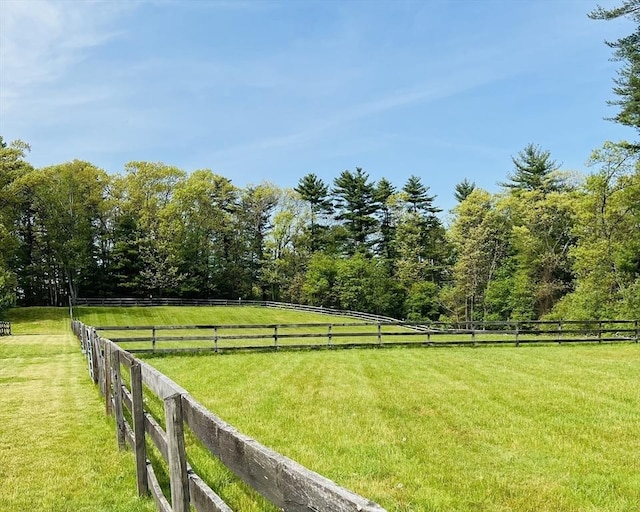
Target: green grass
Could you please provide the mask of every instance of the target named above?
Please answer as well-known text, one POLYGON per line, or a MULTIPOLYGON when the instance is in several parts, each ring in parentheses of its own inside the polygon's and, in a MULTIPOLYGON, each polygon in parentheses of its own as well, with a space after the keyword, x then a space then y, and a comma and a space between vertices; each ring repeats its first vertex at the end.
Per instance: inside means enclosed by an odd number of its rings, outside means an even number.
MULTIPOLYGON (((282 347, 289 345, 329 345, 327 324, 332 323, 332 345, 351 344, 366 344, 375 345, 378 341, 376 325, 348 326, 339 326, 343 323, 364 323, 357 319, 346 317, 260 307, 173 307, 160 307, 79 307, 74 310, 75 316, 88 325, 99 326, 237 325, 278 324, 278 345, 282 347), (283 327, 283 324, 300 324, 316 323, 324 325, 313 327, 283 327), (318 337, 298 337, 294 335, 314 333, 318 337), (365 332, 367 336, 346 335, 365 332)), ((180 341, 157 339, 155 349, 197 349, 218 347, 220 349, 242 347, 271 347, 275 344, 273 328, 236 329, 220 327, 216 333, 213 329, 157 330, 156 337, 183 337, 180 341), (224 339, 223 336, 238 336, 263 336, 250 339, 224 339), (220 336, 216 346, 213 339, 214 334, 220 336), (203 336, 210 337, 206 341, 194 339, 203 336)), ((452 334, 442 333, 429 335, 399 326, 386 326, 382 325, 382 340, 385 344, 404 343, 421 343, 428 342, 433 344, 459 342, 471 343, 516 344, 515 334, 489 333, 478 333, 475 338, 468 334, 452 334)), ((150 329, 121 331, 113 330, 101 330, 100 335, 112 339, 120 339, 126 350, 152 349, 151 339, 152 333, 150 329), (148 341, 124 342, 122 338, 143 338, 148 341)), ((529 343, 556 343, 557 335, 545 335, 525 334, 519 338, 529 343)), ((584 334, 565 332, 565 343, 577 338, 585 338, 584 334)), ((596 337, 592 337, 593 343, 598 341, 596 337)))
POLYGON ((74 316, 86 324, 95 326, 158 325, 210 325, 233 324, 252 324, 319 323, 356 321, 345 317, 271 308, 242 306, 238 307, 231 306, 225 307, 192 307, 158 306, 156 307, 80 307, 74 308, 74 316))
MULTIPOLYGON (((638 391, 640 351, 637 345, 583 346, 458 349, 359 350, 330 352, 154 357, 149 362, 189 390, 204 405, 241 430, 287 456, 394 511, 636 511, 640 509, 640 395, 638 391)), ((252 511, 275 510, 261 502, 251 505, 251 497, 192 444, 188 449, 192 460, 236 510, 252 511)))
POLYGON ((33 335, 17 335, 0 338, 0 509, 4 512, 45 511, 85 511, 142 512, 156 510, 152 500, 137 498, 133 453, 118 451, 113 420, 105 416, 104 407, 97 390, 90 381, 77 342, 68 331, 67 311, 50 308, 24 308, 10 311, 8 316, 16 333, 32 333, 50 329, 65 334, 33 335))
POLYGON ((4 314, 2 319, 11 322, 12 326, 12 334, 16 335, 31 334, 60 334, 68 332, 70 323, 69 318, 69 312, 68 308, 45 307, 25 307, 23 308, 14 308, 9 310, 4 314))
MULTIPOLYGON (((210 410, 259 441, 393 511, 640 511, 640 394, 638 388, 640 349, 636 344, 615 345, 538 346, 437 349, 369 350, 149 357, 151 363, 186 388, 210 410)), ((117 451, 112 418, 104 418, 102 401, 88 379, 83 358, 68 333, 67 309, 23 308, 7 312, 15 333, 58 332, 56 336, 16 336, 0 339, 0 501, 2 510, 153 510, 153 504, 136 498, 132 453, 117 451)), ((159 308, 76 308, 75 315, 89 325, 113 325, 346 322, 350 319, 260 308, 159 308)), ((189 461, 236 511, 248 512, 276 511, 206 453, 187 432, 189 461)), ((161 417, 162 403, 147 396, 147 405, 161 417)))

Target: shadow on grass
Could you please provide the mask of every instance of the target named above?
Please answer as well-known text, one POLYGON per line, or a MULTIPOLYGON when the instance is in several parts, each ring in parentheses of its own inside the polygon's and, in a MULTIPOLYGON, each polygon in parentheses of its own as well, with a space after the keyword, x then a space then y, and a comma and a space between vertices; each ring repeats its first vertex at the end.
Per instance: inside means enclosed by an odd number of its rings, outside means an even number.
POLYGON ((62 307, 21 307, 17 308, 13 308, 5 312, 3 316, 4 320, 11 322, 12 334, 16 335, 27 334, 64 334, 70 332, 70 320, 68 308, 62 307))

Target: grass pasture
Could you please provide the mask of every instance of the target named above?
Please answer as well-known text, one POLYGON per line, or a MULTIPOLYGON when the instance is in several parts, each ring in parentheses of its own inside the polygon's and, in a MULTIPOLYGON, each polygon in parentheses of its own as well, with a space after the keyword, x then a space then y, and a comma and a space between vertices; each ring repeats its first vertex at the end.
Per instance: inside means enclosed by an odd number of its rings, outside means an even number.
POLYGON ((13 324, 13 332, 21 334, 0 338, 0 509, 4 512, 44 511, 63 511, 150 512, 156 509, 151 499, 137 498, 133 453, 117 451, 114 420, 105 416, 103 403, 87 375, 85 361, 68 329, 68 311, 51 308, 26 308, 13 310, 7 315, 13 324))
MULTIPOLYGON (((339 326, 344 323, 359 324, 364 322, 352 318, 307 312, 248 306, 186 307, 157 306, 159 307, 79 307, 74 309, 75 316, 87 325, 100 326, 129 326, 134 328, 123 331, 104 329, 100 331, 101 336, 116 340, 123 338, 143 338, 148 341, 122 342, 124 348, 133 350, 151 348, 151 329, 135 329, 135 326, 183 325, 187 326, 206 325, 251 325, 324 324, 320 326, 290 327, 280 327, 278 345, 311 344, 327 344, 327 324, 332 323, 333 344, 360 342, 376 343, 377 328, 373 326, 339 326), (372 336, 364 338, 343 336, 350 332, 365 332, 372 336), (317 334, 321 337, 297 337, 298 334, 317 334)), ((211 329, 158 330, 156 349, 197 348, 213 348, 215 331, 211 329), (184 337, 182 341, 165 341, 162 337, 184 337), (205 336, 208 340, 198 340, 205 336)), ((218 330, 218 347, 222 349, 242 346, 265 347, 274 345, 273 328, 224 328, 218 330), (244 339, 226 339, 225 336, 244 336, 244 339)), ((391 327, 384 327, 388 332, 391 327)), ((396 331, 403 328, 392 328, 396 331)))
POLYGON ((625 332, 605 333, 601 340, 594 332, 586 333, 581 326, 566 326, 561 334, 554 333, 552 325, 538 327, 551 333, 538 333, 532 326, 517 338, 513 331, 488 330, 471 333, 427 332, 410 327, 382 324, 379 331, 377 326, 355 318, 299 311, 249 306, 186 307, 158 306, 154 307, 78 307, 74 309, 75 317, 87 324, 100 327, 111 326, 129 327, 125 330, 101 329, 100 334, 121 344, 128 350, 201 349, 234 349, 243 347, 260 348, 295 346, 301 347, 339 345, 416 344, 442 345, 453 344, 479 345, 488 344, 524 344, 557 343, 561 337, 563 343, 579 342, 618 341, 623 342, 637 336, 633 324, 620 327, 629 330, 625 332), (200 329, 173 329, 168 326, 208 326, 200 329), (152 331, 151 326, 167 326, 152 331), (151 341, 155 335, 155 346, 151 341))
MULTIPOLYGON (((628 512, 640 510, 640 392, 640 347, 634 343, 471 348, 284 352, 276 353, 149 355, 144 358, 189 391, 206 407, 251 437, 395 512, 440 511, 585 511, 628 512)), ((68 311, 63 308, 22 308, 7 312, 16 335, 0 340, 0 510, 76 510, 139 511, 155 509, 151 501, 136 498, 132 452, 118 452, 112 418, 106 418, 99 394, 88 378, 84 360, 68 330, 68 311)), ((80 307, 73 313, 87 325, 113 325, 345 323, 352 319, 264 308, 238 307, 154 307, 140 308, 80 307)), ((187 432, 189 462, 235 510, 245 512, 275 512, 275 508, 263 501, 198 446, 187 432)), ((161 417, 162 404, 147 395, 146 404, 161 417)))
MULTIPOLYGON (((411 349, 390 351, 364 350, 297 353, 150 357, 148 361, 188 390, 209 409, 261 442, 393 511, 636 511, 640 509, 640 395, 638 391, 640 352, 637 345, 579 346, 512 348, 487 347, 444 350, 411 349)), ((189 446, 188 452, 194 466, 210 480, 235 509, 249 512, 275 510, 261 502, 254 506, 238 484, 196 446, 189 446)))

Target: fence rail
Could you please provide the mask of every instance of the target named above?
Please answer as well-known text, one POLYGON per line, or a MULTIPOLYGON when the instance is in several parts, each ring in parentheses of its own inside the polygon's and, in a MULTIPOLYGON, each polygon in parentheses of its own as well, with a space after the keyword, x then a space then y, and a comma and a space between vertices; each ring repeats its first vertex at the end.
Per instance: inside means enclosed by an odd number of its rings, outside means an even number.
POLYGON ((593 343, 638 342, 640 337, 639 320, 599 320, 595 321, 565 321, 487 322, 464 328, 448 323, 364 322, 236 325, 112 326, 96 327, 97 331, 114 342, 125 345, 130 353, 156 352, 266 350, 332 349, 336 348, 408 346, 446 346, 500 344, 522 345, 539 343, 593 343))
POLYGON ((198 512, 231 512, 230 508, 202 479, 187 462, 184 432, 185 424, 207 449, 242 480, 276 506, 286 511, 299 512, 385 512, 382 507, 344 488, 244 435, 199 404, 188 392, 157 370, 123 349, 111 340, 100 336, 96 329, 74 319, 72 328, 88 361, 89 374, 105 399, 105 413, 115 415, 118 444, 123 450, 128 443, 135 454, 137 485, 139 495, 152 494, 158 510, 165 512, 188 512, 192 504, 198 512), (146 445, 147 438, 157 447, 167 467, 170 481, 170 499, 166 497, 159 483, 153 466, 147 458, 146 445), (164 430, 152 414, 144 409, 143 384, 164 403, 164 430), (123 369, 129 372, 128 380, 123 374, 123 369))
POLYGON ((0 321, 0 336, 9 336, 12 334, 11 331, 11 323, 9 322, 4 321, 0 321))
POLYGON ((199 299, 177 298, 78 298, 75 302, 75 306, 120 306, 124 307, 179 306, 244 306, 267 307, 286 309, 357 318, 374 321, 399 321, 393 318, 369 313, 306 305, 273 301, 258 301, 238 299, 199 299))

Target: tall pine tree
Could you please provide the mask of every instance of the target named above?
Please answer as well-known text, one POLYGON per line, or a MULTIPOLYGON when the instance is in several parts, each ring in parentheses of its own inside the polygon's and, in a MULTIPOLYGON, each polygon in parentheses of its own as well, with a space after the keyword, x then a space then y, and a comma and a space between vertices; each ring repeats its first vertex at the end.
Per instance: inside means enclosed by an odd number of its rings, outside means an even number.
POLYGON ((334 181, 333 193, 335 197, 335 205, 338 213, 336 219, 344 222, 347 232, 345 251, 348 255, 359 251, 367 252, 372 244, 371 235, 375 232, 377 221, 374 215, 378 209, 378 203, 376 199, 376 187, 369 179, 369 175, 360 168, 356 168, 355 173, 348 170, 343 171, 334 181))

